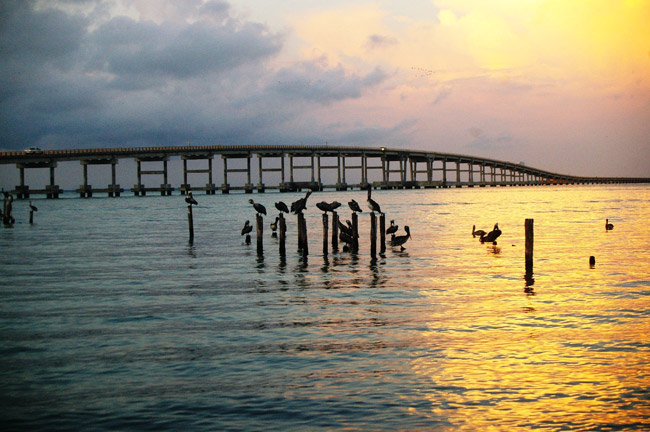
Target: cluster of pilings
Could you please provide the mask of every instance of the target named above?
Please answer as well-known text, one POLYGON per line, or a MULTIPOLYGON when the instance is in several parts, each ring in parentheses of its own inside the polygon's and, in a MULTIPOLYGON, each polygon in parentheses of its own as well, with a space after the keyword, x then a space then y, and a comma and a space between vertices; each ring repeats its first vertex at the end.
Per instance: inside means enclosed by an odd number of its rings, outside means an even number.
POLYGON ((327 146, 199 146, 56 150, 45 151, 37 154, 22 152, 0 152, 0 164, 15 164, 19 171, 20 184, 12 191, 20 200, 35 194, 44 194, 49 198, 58 198, 63 191, 55 181, 55 170, 59 162, 78 161, 83 167, 83 183, 75 191, 82 197, 90 197, 98 193, 105 193, 112 197, 120 196, 125 190, 117 181, 116 167, 120 159, 133 159, 137 165, 137 183, 128 190, 138 197, 152 193, 171 195, 176 189, 183 195, 190 189, 212 195, 219 191, 225 194, 238 190, 262 193, 269 189, 277 189, 282 192, 333 189, 337 190, 360 189, 428 188, 589 184, 650 182, 649 178, 585 177, 563 175, 508 162, 455 154, 385 148, 335 147, 327 146), (94 188, 88 181, 88 166, 111 165, 111 183, 105 188, 94 188), (32 189, 25 181, 25 169, 49 169, 50 181, 43 189, 32 189), (183 162, 183 183, 177 186, 170 185, 168 163, 172 157, 180 157, 183 162), (213 161, 216 155, 222 158, 223 184, 215 185, 213 161), (265 184, 264 175, 268 173, 279 173, 281 179, 273 184, 265 184), (205 185, 190 185, 189 176, 204 175, 205 185), (231 184, 233 174, 245 175, 244 185, 231 184), (205 161, 204 168, 188 168, 188 161, 205 161), (257 157, 257 182, 253 183, 252 157, 257 157), (351 175, 355 176, 355 181, 350 181, 351 175))

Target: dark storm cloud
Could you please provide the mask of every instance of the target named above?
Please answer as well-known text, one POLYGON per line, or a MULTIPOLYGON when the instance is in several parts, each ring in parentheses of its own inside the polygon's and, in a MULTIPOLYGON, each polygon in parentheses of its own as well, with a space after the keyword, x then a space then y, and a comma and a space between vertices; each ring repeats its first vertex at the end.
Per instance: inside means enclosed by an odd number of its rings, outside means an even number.
POLYGON ((310 109, 361 96, 363 92, 385 80, 386 74, 379 69, 362 76, 347 74, 341 67, 329 68, 320 63, 304 63, 275 72, 266 66, 283 49, 284 35, 271 32, 265 25, 232 18, 229 3, 221 1, 203 3, 192 12, 197 19, 189 23, 138 21, 120 15, 107 20, 104 3, 85 3, 85 15, 72 15, 55 9, 33 10, 31 2, 9 1, 0 3, 0 145, 6 149, 20 149, 32 146, 47 148, 131 146, 142 145, 176 145, 191 141, 196 144, 267 144, 300 142, 315 143, 328 138, 374 136, 378 130, 371 125, 350 126, 355 130, 335 130, 310 114, 310 109), (98 9, 88 12, 94 4, 98 9))

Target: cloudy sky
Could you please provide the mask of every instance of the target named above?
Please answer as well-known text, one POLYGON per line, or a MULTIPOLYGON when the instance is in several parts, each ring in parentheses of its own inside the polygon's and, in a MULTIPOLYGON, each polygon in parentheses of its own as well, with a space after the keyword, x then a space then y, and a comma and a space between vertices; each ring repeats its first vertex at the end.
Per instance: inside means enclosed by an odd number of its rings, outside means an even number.
POLYGON ((366 1, 162 0, 3 0, 0 4, 0 148, 7 150, 36 146, 44 149, 197 144, 320 144, 421 149, 484 156, 574 175, 650 176, 650 0, 384 0, 366 1))

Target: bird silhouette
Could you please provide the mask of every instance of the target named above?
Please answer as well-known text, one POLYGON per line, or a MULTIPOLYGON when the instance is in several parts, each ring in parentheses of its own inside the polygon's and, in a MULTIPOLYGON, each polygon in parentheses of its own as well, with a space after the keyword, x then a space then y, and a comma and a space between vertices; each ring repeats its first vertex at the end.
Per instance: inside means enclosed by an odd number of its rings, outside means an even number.
POLYGON ((358 202, 353 199, 352 200, 348 202, 348 205, 353 212, 362 212, 362 210, 359 205, 358 202))
POLYGON ((38 211, 38 208, 32 204, 32 203, 31 199, 29 202, 30 210, 34 212, 38 211))
POLYGON ((371 198, 371 193, 372 189, 368 189, 367 201, 371 212, 376 212, 381 213, 381 209, 379 204, 371 198))
POLYGON ((410 230, 408 226, 405 226, 404 228, 407 234, 406 235, 394 236, 390 241, 390 245, 394 247, 395 247, 399 246, 401 251, 405 249, 403 245, 411 238, 410 230))
POLYGON ((192 191, 188 191, 188 195, 185 198, 185 202, 189 204, 190 206, 193 205, 198 205, 198 203, 194 198, 192 194, 192 191))
POLYGON ((250 221, 248 219, 245 223, 245 224, 241 231, 241 235, 243 235, 248 234, 252 232, 252 225, 250 225, 250 221))
POLYGON ((289 213, 289 209, 286 204, 282 201, 280 201, 275 203, 275 207, 278 211, 282 212, 289 213))
POLYGON ((482 237, 486 235, 487 233, 483 230, 475 230, 475 225, 473 225, 472 232, 473 237, 477 237, 476 236, 482 237))
POLYGON ((310 189, 306 194, 305 197, 298 200, 292 203, 291 208, 291 212, 295 214, 297 214, 305 210, 306 208, 307 199, 308 199, 312 192, 310 189))
POLYGON ((267 214, 265 206, 259 203, 255 203, 253 199, 249 199, 249 203, 252 204, 257 213, 260 214, 266 215, 267 214))
POLYGON ((605 228, 606 226, 606 231, 613 230, 614 227, 613 224, 609 223, 608 220, 609 219, 606 219, 606 223, 605 228))
POLYGON ((494 244, 495 245, 497 244, 496 240, 502 233, 498 226, 498 223, 496 223, 493 230, 480 238, 481 243, 487 242, 490 243, 490 242, 494 244))
POLYGON ((396 225, 394 220, 392 220, 390 221, 390 225, 386 230, 386 234, 390 234, 393 235, 397 232, 398 228, 398 225, 396 225))

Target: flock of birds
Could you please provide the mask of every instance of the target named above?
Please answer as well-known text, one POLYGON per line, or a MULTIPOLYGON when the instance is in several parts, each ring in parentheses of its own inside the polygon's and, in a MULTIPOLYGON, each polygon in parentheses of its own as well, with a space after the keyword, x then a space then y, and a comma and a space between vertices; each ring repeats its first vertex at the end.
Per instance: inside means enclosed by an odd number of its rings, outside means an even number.
MULTIPOLYGON (((275 208, 281 213, 289 213, 298 214, 307 209, 307 200, 313 191, 308 191, 304 197, 292 203, 290 209, 284 202, 280 201, 275 203, 275 208)), ((400 247, 403 252, 404 245, 411 237, 409 226, 404 227, 406 235, 396 235, 398 228, 394 220, 391 220, 391 224, 385 233, 391 235, 389 244, 394 247, 400 247)), ((338 238, 348 246, 348 250, 353 244, 355 235, 352 224, 348 219, 345 224, 338 220, 338 226, 340 233, 338 238)), ((337 201, 330 202, 322 201, 316 203, 316 207, 325 213, 329 212, 333 212, 343 205, 337 201)), ((372 213, 376 213, 384 214, 381 210, 380 206, 376 201, 372 199, 372 191, 368 189, 367 200, 368 207, 372 213)), ((267 211, 264 205, 249 198, 249 202, 258 214, 263 215, 267 215, 267 211)), ((356 200, 352 199, 348 202, 348 206, 353 213, 361 213, 362 209, 356 200)), ((251 234, 253 227, 248 219, 241 231, 241 236, 251 234)), ((279 216, 270 225, 273 237, 277 236, 277 232, 279 216)))

